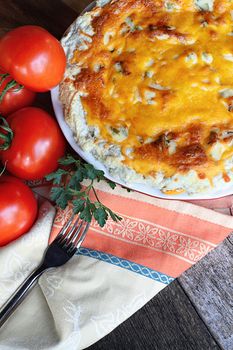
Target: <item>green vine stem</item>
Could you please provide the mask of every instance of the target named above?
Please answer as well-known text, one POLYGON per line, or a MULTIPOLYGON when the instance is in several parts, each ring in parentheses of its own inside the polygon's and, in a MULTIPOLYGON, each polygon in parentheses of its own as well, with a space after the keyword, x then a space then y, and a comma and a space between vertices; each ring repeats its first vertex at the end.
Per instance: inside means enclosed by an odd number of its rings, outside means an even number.
POLYGON ((2 176, 6 169, 6 165, 7 163, 6 161, 3 167, 0 171, 0 178, 2 176))
MULTIPOLYGON (((16 92, 20 91, 24 86, 18 83, 13 79, 12 78, 6 85, 0 94, 0 104, 6 94, 9 90, 15 88, 13 91, 16 92)), ((7 73, 3 73, 5 74, 0 74, 0 86, 2 85, 6 78, 7 79, 10 75, 7 73)))
POLYGON ((4 117, 0 115, 0 131, 1 129, 5 131, 5 133, 1 132, 0 133, 0 140, 4 141, 2 142, 4 143, 0 144, 0 150, 6 150, 10 147, 12 140, 14 136, 14 134, 8 123, 4 117))

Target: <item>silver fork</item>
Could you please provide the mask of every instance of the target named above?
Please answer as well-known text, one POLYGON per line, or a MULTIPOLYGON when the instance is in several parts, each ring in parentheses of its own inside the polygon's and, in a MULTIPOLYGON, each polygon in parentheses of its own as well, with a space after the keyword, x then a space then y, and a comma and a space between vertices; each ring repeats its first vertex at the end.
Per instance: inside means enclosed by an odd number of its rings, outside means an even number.
POLYGON ((41 263, 38 268, 31 273, 31 274, 16 291, 13 295, 0 310, 0 328, 16 308, 22 301, 35 284, 44 271, 50 268, 57 267, 61 266, 71 259, 81 245, 84 240, 90 224, 83 221, 79 218, 75 219, 73 215, 70 219, 61 230, 55 240, 50 244, 45 252, 44 257, 41 263))

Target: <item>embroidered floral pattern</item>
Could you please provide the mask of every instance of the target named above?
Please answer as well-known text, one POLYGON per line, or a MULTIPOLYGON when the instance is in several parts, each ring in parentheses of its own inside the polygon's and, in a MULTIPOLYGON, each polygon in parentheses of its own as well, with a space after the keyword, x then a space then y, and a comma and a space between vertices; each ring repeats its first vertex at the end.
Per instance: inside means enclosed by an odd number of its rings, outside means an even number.
POLYGON ((178 247, 176 251, 178 253, 179 253, 185 257, 187 257, 192 260, 194 260, 195 254, 197 251, 198 253, 199 242, 197 241, 192 241, 189 237, 188 239, 181 236, 179 239, 178 247))
POLYGON ((100 316, 93 316, 92 315, 91 320, 95 327, 96 331, 96 332, 100 338, 101 338, 121 323, 137 310, 143 306, 146 302, 147 300, 145 295, 143 294, 139 294, 141 295, 136 295, 129 303, 125 304, 124 304, 118 308, 113 312, 107 313, 100 316))
MULTIPOLYGON (((97 222, 93 220, 91 226, 96 232, 109 235, 113 238, 122 240, 126 242, 142 246, 167 254, 177 257, 179 259, 184 260, 191 264, 193 264, 199 260, 215 247, 215 245, 207 241, 202 240, 197 237, 190 236, 182 232, 176 232, 165 227, 163 227, 152 222, 145 222, 144 220, 125 216, 120 213, 122 220, 118 222, 114 222, 113 220, 109 219, 104 227, 100 228, 97 222)), ((58 211, 55 221, 55 227, 61 228, 70 217, 72 212, 71 208, 67 208, 64 210, 58 210, 58 211)))
POLYGON ((72 302, 71 300, 65 299, 64 305, 63 307, 64 315, 64 319, 66 322, 70 324, 71 330, 70 334, 69 335, 62 345, 61 349, 78 349, 80 344, 82 334, 81 331, 80 323, 81 311, 81 306, 76 303, 72 302))
POLYGON ((119 237, 125 241, 132 242, 169 254, 175 255, 176 257, 187 261, 192 264, 199 260, 216 246, 208 242, 203 242, 203 241, 180 232, 174 232, 166 228, 161 228, 160 226, 153 223, 145 222, 139 219, 123 217, 122 221, 116 223, 111 220, 108 221, 108 225, 101 229, 96 222, 92 222, 92 227, 99 232, 110 234, 115 238, 119 237))
POLYGON ((81 306, 75 304, 71 301, 70 300, 66 300, 65 303, 66 304, 63 308, 64 312, 65 312, 66 316, 65 320, 73 325, 72 326, 74 332, 78 332, 80 327, 79 326, 81 311, 81 306))
POLYGON ((63 210, 59 208, 58 207, 56 217, 54 221, 54 226, 56 227, 60 227, 64 226, 64 225, 70 218, 72 214, 72 208, 68 206, 63 210))
POLYGON ((27 277, 36 266, 36 265, 27 259, 24 258, 16 252, 12 251, 8 256, 8 257, 1 268, 0 287, 0 302, 1 304, 7 300, 11 294, 15 291, 16 287, 14 282, 18 282, 18 285, 27 277))
POLYGON ((62 275, 60 269, 49 269, 42 276, 40 284, 46 297, 46 298, 50 298, 54 296, 56 290, 57 290, 61 288, 63 282, 63 278, 60 276, 62 275))
MULTIPOLYGON (((125 220, 120 221, 118 225, 114 228, 116 229, 111 231, 114 233, 112 234, 120 236, 123 238, 125 237, 129 239, 129 240, 133 240, 134 236, 134 230, 137 225, 137 222, 135 222, 126 218, 125 220)), ((110 223, 110 220, 109 221, 110 223)), ((108 228, 109 230, 109 227, 108 228)))
POLYGON ((166 232, 160 229, 159 228, 155 246, 156 247, 163 249, 164 251, 168 250, 172 252, 175 252, 175 248, 177 239, 178 239, 178 235, 177 234, 173 234, 170 232, 166 232))
POLYGON ((147 244, 151 246, 154 246, 154 241, 156 233, 157 235, 158 229, 156 228, 151 228, 151 226, 149 225, 145 225, 140 222, 139 221, 138 226, 139 230, 137 235, 135 236, 134 241, 139 241, 143 243, 143 244, 147 244))

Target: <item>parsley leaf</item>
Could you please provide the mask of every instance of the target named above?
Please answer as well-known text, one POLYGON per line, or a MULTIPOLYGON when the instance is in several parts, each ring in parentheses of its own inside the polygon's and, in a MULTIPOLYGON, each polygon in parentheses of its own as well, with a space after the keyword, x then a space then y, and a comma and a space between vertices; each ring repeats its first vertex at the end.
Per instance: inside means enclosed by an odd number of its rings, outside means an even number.
POLYGON ((85 204, 85 200, 80 198, 80 199, 73 200, 73 210, 74 214, 76 214, 83 211, 85 204))
POLYGON ((61 209, 65 209, 68 204, 72 204, 74 214, 80 214, 80 218, 90 223, 93 216, 100 226, 103 227, 110 216, 115 221, 121 220, 121 217, 108 208, 103 204, 102 204, 94 187, 94 180, 98 181, 106 181, 113 190, 117 185, 112 181, 105 179, 103 171, 95 169, 93 165, 87 163, 68 154, 67 156, 59 160, 59 164, 65 167, 66 169, 61 168, 45 177, 47 180, 52 181, 53 185, 54 185, 51 190, 51 198, 61 209), (94 200, 91 201, 90 196, 92 192, 94 195, 94 200), (85 179, 85 187, 82 185, 85 179), (90 182, 86 187, 86 182, 90 182), (66 179, 65 184, 62 181, 66 179))
POLYGON ((63 176, 68 174, 68 171, 67 171, 63 169, 58 169, 57 171, 46 176, 46 180, 49 181, 53 180, 53 184, 60 184, 61 181, 63 176))
POLYGON ((110 187, 110 188, 115 189, 116 185, 116 183, 112 181, 108 180, 107 181, 107 182, 110 187))
POLYGON ((72 197, 66 190, 65 188, 57 187, 59 188, 53 187, 51 191, 51 199, 55 201, 56 201, 56 203, 61 209, 65 209, 68 204, 68 202, 72 197))
POLYGON ((84 167, 86 171, 85 176, 84 174, 85 178, 87 178, 93 180, 97 179, 99 181, 104 179, 104 172, 100 170, 95 169, 91 164, 86 164, 88 163, 84 164, 84 167))
POLYGON ((92 218, 92 214, 90 209, 90 205, 86 202, 86 204, 84 208, 80 213, 80 218, 85 221, 87 222, 91 222, 92 218))
POLYGON ((68 155, 64 157, 59 160, 59 164, 64 165, 69 165, 73 164, 80 163, 80 160, 75 159, 72 155, 68 154, 68 155))
POLYGON ((106 208, 106 209, 110 216, 114 221, 120 221, 122 218, 108 208, 106 208))
POLYGON ((94 212, 94 217, 101 227, 103 227, 105 224, 108 217, 108 214, 105 208, 101 207, 97 208, 94 212))

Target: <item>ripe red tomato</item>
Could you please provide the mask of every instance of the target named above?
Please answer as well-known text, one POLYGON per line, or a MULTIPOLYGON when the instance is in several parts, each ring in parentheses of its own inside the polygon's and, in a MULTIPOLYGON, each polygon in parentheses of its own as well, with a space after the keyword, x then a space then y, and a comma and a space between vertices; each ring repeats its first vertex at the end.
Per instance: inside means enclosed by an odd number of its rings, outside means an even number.
MULTIPOLYGON (((9 115, 9 114, 14 112, 19 109, 24 107, 29 106, 33 103, 34 100, 36 95, 35 92, 29 90, 24 87, 19 90, 19 85, 14 87, 13 87, 7 91, 2 100, 0 100, 0 113, 5 116, 9 115)), ((0 85, 0 96, 8 83, 12 81, 14 79, 10 76, 9 76, 4 79, 0 85)), ((4 74, 5 72, 0 69, 0 74, 4 74)), ((1 78, 0 76, 0 80, 1 82, 1 78)))
POLYGON ((26 107, 10 115, 7 119, 8 124, 13 132, 13 138, 9 148, 0 153, 3 164, 6 164, 7 171, 20 178, 30 180, 40 179, 54 170, 58 167, 58 159, 64 155, 66 143, 63 135, 55 119, 42 109, 33 107, 26 107))
POLYGON ((0 246, 5 245, 14 240, 29 230, 33 224, 36 218, 37 214, 37 202, 33 193, 30 188, 18 179, 11 176, 1 176, 0 179, 0 246))
POLYGON ((0 39, 0 66, 6 71, 19 83, 31 90, 39 92, 47 91, 57 85, 61 80, 65 71, 66 61, 66 57, 63 49, 59 41, 47 31, 39 26, 27 25, 12 30, 0 39))

